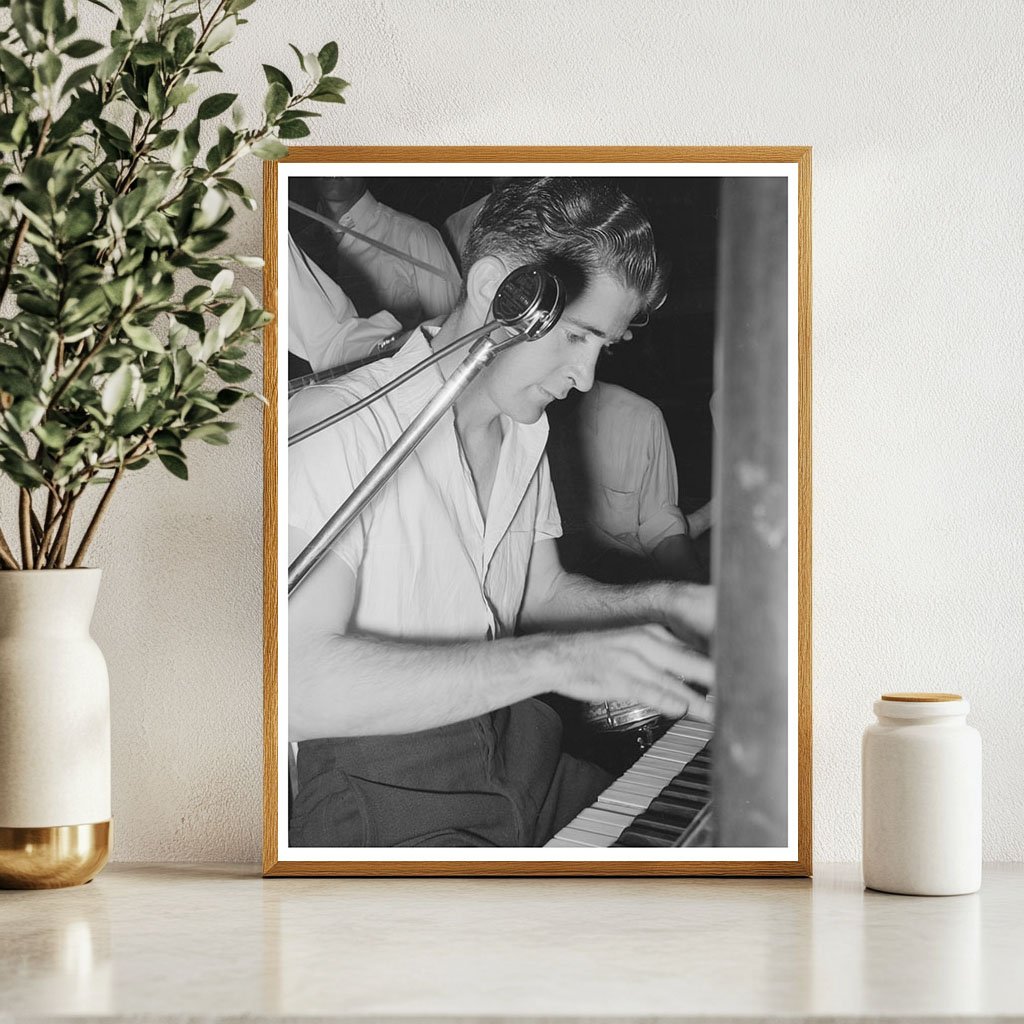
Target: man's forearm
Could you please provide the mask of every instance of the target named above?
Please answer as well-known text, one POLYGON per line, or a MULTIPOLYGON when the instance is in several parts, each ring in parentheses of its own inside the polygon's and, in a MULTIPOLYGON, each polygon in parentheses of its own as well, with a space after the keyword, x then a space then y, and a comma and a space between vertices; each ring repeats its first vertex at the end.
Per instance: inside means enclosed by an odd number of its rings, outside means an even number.
POLYGON ((519 623, 527 630, 593 629, 634 624, 654 623, 671 624, 674 609, 681 602, 685 605, 687 584, 658 581, 619 585, 599 583, 587 577, 561 572, 552 581, 543 594, 533 594, 523 608, 519 623))
POLYGON ((290 658, 291 689, 289 739, 302 740, 322 737, 355 736, 409 733, 471 718, 552 688, 551 637, 444 644, 421 644, 353 636, 336 635, 298 645, 300 652, 290 658))

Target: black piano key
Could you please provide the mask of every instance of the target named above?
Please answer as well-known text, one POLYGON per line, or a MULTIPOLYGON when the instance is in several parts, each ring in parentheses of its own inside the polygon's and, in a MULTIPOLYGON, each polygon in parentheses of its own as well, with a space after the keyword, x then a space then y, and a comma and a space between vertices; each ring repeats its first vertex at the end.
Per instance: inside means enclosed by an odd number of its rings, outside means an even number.
POLYGON ((671 832, 634 825, 626 829, 613 845, 615 847, 653 847, 670 848, 674 846, 676 840, 671 832))
POLYGON ((691 782, 685 779, 677 778, 667 785, 662 792, 667 795, 676 795, 682 797, 694 796, 705 800, 711 796, 711 787, 707 784, 691 782))
POLYGON ((657 826, 661 825, 674 830, 674 834, 678 836, 689 826, 703 806, 704 802, 697 802, 687 803, 678 801, 659 798, 652 802, 650 808, 637 818, 633 825, 641 826, 648 825, 657 826))

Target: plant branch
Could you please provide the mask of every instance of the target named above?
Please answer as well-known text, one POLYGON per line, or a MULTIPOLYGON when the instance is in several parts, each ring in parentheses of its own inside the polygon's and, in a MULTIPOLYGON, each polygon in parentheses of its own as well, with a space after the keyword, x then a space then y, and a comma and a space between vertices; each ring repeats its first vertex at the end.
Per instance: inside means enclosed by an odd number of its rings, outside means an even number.
POLYGON ((109 482, 88 526, 81 540, 77 551, 71 563, 72 568, 80 567, 87 551, 95 535, 97 529, 106 511, 115 490, 124 472, 124 465, 118 467, 118 468, 109 482))
POLYGON ((66 550, 74 508, 78 499, 80 491, 69 499, 65 505, 60 518, 60 529, 46 563, 45 568, 62 568, 63 555, 66 550))
POLYGON ((48 557, 50 548, 53 542, 60 524, 60 512, 63 508, 63 504, 55 487, 48 495, 46 514, 44 520, 44 533, 37 550, 36 561, 37 565, 44 565, 48 557))
POLYGON ((20 568, 3 534, 2 530, 0 530, 0 561, 9 569, 17 570, 20 568))
POLYGON ((31 538, 31 495, 29 489, 22 487, 20 491, 19 523, 20 527, 20 536, 22 552, 22 569, 30 570, 34 568, 34 562, 31 538))

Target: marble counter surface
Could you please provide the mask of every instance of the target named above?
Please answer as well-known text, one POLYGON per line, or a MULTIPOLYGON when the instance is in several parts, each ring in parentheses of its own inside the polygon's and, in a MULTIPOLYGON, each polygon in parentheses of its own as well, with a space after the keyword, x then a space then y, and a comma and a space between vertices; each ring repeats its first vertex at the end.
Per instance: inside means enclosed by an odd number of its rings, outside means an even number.
POLYGON ((909 898, 863 891, 857 865, 825 865, 809 880, 261 879, 254 865, 113 865, 88 886, 67 890, 0 893, 0 1020, 17 1021, 72 1015, 171 1020, 241 1018, 256 1020, 306 1017, 476 1019, 542 1019, 873 1018, 904 1019, 1024 1017, 1024 865, 988 865, 981 893, 953 898, 909 898))

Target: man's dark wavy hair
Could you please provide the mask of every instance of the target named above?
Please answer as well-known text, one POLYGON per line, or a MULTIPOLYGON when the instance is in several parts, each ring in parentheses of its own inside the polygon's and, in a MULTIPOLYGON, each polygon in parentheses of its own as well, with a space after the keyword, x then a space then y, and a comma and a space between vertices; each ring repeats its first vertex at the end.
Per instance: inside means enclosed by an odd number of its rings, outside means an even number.
POLYGON ((640 207, 607 179, 568 177, 514 178, 494 190, 478 214, 463 251, 462 263, 465 273, 480 257, 497 256, 511 270, 525 264, 539 264, 564 278, 570 302, 596 274, 605 273, 640 295, 640 314, 656 308, 664 297, 666 274, 657 257, 652 226, 640 207))

